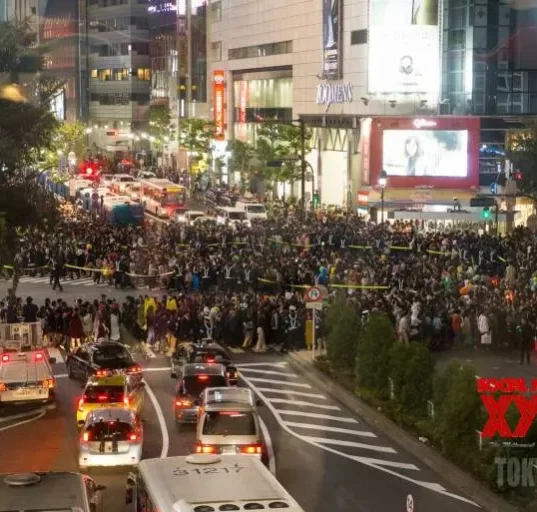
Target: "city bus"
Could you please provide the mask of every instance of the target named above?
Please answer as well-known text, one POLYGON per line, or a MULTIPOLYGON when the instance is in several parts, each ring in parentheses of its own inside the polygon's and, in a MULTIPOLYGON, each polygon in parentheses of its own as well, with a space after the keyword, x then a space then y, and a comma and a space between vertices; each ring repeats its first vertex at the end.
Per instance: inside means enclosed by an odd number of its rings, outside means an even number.
POLYGON ((185 188, 166 179, 148 179, 146 180, 140 180, 140 202, 143 204, 146 211, 160 217, 169 218, 174 218, 178 211, 187 209, 187 194, 185 188))
POLYGON ((288 512, 305 512, 259 459, 245 455, 228 455, 194 454, 187 456, 178 456, 159 459, 147 459, 140 462, 135 473, 130 473, 127 482, 126 503, 131 505, 134 512, 193 512, 210 512, 244 510, 265 510, 284 509, 288 512))

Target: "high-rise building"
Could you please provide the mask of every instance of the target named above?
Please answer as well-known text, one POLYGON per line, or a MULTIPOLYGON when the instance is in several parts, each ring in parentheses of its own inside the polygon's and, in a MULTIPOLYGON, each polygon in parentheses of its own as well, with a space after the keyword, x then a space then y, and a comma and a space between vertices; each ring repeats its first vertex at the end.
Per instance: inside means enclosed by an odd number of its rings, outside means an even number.
POLYGON ((148 0, 88 0, 86 13, 86 43, 88 50, 87 63, 89 86, 89 121, 95 128, 92 134, 92 140, 97 147, 117 156, 133 149, 132 140, 132 131, 144 131, 148 128, 151 81, 148 9, 148 0))

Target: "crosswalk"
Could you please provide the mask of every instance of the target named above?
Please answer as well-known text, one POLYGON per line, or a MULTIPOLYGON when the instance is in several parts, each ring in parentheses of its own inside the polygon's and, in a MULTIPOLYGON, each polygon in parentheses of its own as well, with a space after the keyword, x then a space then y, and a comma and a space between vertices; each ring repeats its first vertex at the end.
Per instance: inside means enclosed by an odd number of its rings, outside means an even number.
MULTIPOLYGON (((81 278, 79 279, 73 279, 61 280, 60 282, 62 286, 89 287, 93 286, 102 287, 106 287, 111 286, 107 283, 96 284, 93 278, 81 278)), ((37 276, 34 277, 28 276, 21 277, 19 282, 22 284, 45 284, 50 285, 50 277, 48 276, 41 277, 37 276)))
POLYGON ((409 456, 401 453, 384 438, 380 438, 367 424, 345 412, 339 404, 329 396, 320 393, 301 377, 293 372, 286 362, 243 364, 238 365, 242 380, 261 398, 282 428, 291 435, 309 444, 360 463, 437 492, 474 505, 471 501, 464 497, 449 493, 438 483, 421 480, 419 476, 420 469, 409 456))

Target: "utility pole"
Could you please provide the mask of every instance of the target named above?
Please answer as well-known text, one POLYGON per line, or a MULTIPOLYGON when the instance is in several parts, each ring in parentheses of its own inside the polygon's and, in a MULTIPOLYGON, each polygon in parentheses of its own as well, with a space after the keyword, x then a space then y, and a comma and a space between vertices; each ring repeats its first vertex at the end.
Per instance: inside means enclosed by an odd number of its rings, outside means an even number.
POLYGON ((307 165, 306 158, 306 140, 305 123, 303 119, 299 117, 300 132, 301 154, 301 184, 302 206, 302 219, 306 219, 306 199, 305 195, 306 181, 306 169, 307 165))

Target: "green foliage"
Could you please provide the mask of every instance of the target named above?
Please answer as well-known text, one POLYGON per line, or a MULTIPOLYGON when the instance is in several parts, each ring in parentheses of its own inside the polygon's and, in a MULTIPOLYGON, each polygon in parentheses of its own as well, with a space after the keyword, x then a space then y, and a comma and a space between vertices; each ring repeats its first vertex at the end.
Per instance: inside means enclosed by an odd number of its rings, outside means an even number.
MULTIPOLYGON (((296 181, 301 178, 301 167, 300 163, 301 147, 301 131, 300 126, 293 124, 285 124, 267 123, 258 125, 256 134, 255 155, 260 164, 260 170, 263 176, 268 180, 272 182, 281 181, 287 181, 291 182, 296 181), (268 167, 267 163, 283 157, 296 157, 297 161, 293 162, 285 163, 279 168, 268 167)), ((306 127, 305 134, 305 154, 311 152, 312 131, 306 127)))
POLYGON ((476 454, 477 436, 476 431, 480 431, 483 427, 484 423, 481 400, 476 388, 475 371, 471 366, 461 366, 460 362, 454 361, 435 379, 434 388, 435 417, 436 431, 443 452, 454 456, 468 464, 472 463, 470 459, 476 454))
POLYGON ((514 168, 522 171, 522 179, 517 182, 517 192, 537 201, 537 126, 532 126, 530 129, 514 136, 511 141, 510 145, 507 149, 507 156, 513 164, 514 168))
POLYGON ((201 118, 186 118, 180 120, 179 131, 178 137, 180 146, 184 147, 188 151, 200 155, 210 155, 212 148, 212 142, 215 137, 216 127, 213 123, 201 118))
POLYGON ((51 143, 45 154, 45 168, 58 168, 60 155, 57 153, 60 152, 67 158, 69 152, 74 152, 77 158, 77 162, 82 161, 86 156, 87 151, 85 131, 85 125, 79 122, 71 123, 65 122, 58 125, 51 143))
MULTIPOLYGON (((28 22, 0 22, 0 73, 12 73, 20 70, 24 70, 25 64, 30 58, 37 55, 35 47, 36 35, 32 31, 28 22)), ((36 66, 35 72, 39 70, 39 66, 36 66)))
POLYGON ((387 315, 383 313, 376 312, 371 314, 366 324, 363 326, 358 347, 357 378, 357 382, 359 386, 377 390, 380 396, 387 396, 389 391, 390 363, 390 353, 395 340, 395 333, 391 322, 387 315))
POLYGON ((327 313, 326 322, 328 334, 326 339, 327 357, 330 363, 330 367, 335 371, 350 375, 354 374, 355 366, 355 358, 360 326, 359 316, 355 308, 351 305, 347 304, 345 300, 340 299, 329 306, 327 313))
POLYGON ((239 172, 241 175, 241 189, 245 188, 246 184, 250 176, 256 167, 256 161, 255 157, 256 155, 254 146, 248 142, 237 140, 232 140, 228 142, 227 151, 231 153, 231 156, 228 163, 229 170, 232 172, 239 172))
POLYGON ((175 138, 175 133, 171 124, 172 120, 170 109, 168 105, 163 104, 159 105, 151 105, 149 112, 149 135, 155 137, 156 140, 152 143, 158 151, 161 151, 166 140, 175 138))

